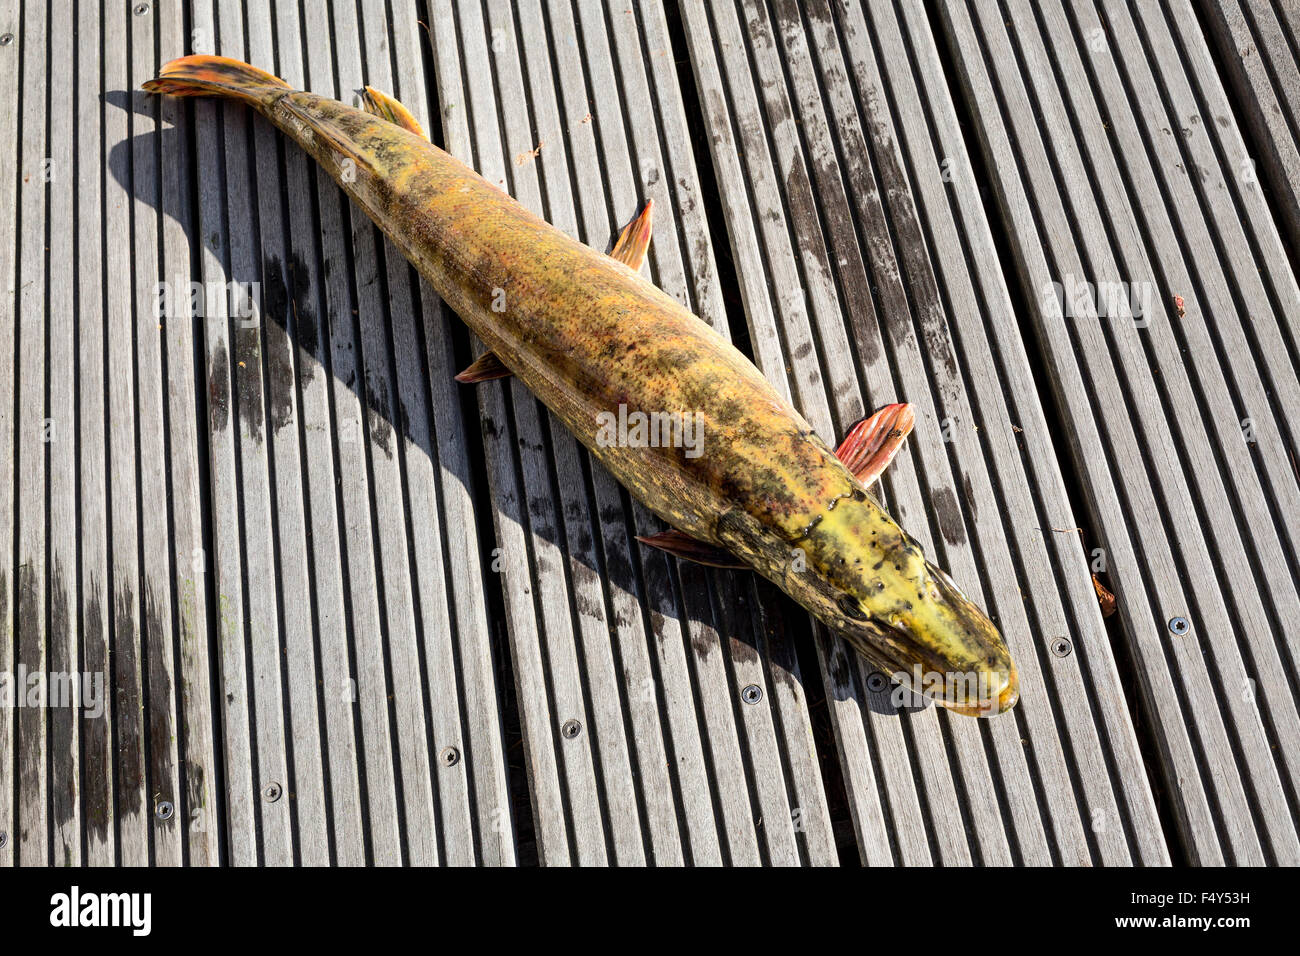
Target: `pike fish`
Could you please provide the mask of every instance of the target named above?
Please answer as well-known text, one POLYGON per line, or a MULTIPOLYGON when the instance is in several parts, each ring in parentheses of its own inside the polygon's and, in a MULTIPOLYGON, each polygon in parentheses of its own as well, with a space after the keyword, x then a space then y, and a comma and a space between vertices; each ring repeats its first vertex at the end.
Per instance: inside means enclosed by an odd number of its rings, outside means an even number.
POLYGON ((1018 698, 1017 672, 1005 641, 991 621, 896 523, 869 491, 914 424, 909 405, 891 404, 856 425, 834 452, 736 347, 638 272, 650 240, 651 204, 627 226, 609 255, 594 250, 547 223, 429 140, 409 112, 395 99, 367 87, 361 110, 290 86, 261 69, 225 58, 197 55, 174 60, 143 88, 160 94, 227 97, 251 105, 313 156, 399 248, 489 350, 456 378, 474 383, 514 375, 536 395, 632 494, 672 528, 639 540, 680 557, 715 566, 749 568, 769 579, 838 634, 867 660, 905 686, 962 715, 987 716, 1009 711, 1018 698), (644 423, 680 422, 672 415, 688 416, 697 429, 695 448, 678 441, 646 441, 644 423), (610 416, 635 425, 610 440, 610 416))

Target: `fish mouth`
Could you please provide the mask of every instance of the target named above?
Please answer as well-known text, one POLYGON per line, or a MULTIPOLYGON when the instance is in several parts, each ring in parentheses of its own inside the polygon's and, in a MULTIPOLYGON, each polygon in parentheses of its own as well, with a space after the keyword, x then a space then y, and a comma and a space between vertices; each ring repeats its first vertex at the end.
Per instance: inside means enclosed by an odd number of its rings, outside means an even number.
POLYGON ((1019 699, 1018 673, 1002 636, 987 616, 962 593, 946 574, 936 568, 932 577, 937 595, 909 615, 895 615, 884 621, 874 617, 862 627, 873 656, 894 680, 918 696, 929 698, 937 705, 964 716, 991 717, 1010 711, 1019 699))
POLYGON ((983 666, 955 661, 944 656, 936 645, 903 628, 876 626, 876 636, 885 640, 871 640, 872 655, 892 679, 918 697, 926 698, 956 714, 973 717, 993 717, 1011 710, 1019 700, 1018 671, 1008 657, 994 666, 983 666))
POLYGON ((1013 664, 1003 685, 996 695, 974 703, 964 702, 952 702, 939 697, 934 698, 937 704, 957 714, 974 717, 990 717, 999 715, 1012 709, 1018 701, 1019 697, 1018 673, 1013 664))

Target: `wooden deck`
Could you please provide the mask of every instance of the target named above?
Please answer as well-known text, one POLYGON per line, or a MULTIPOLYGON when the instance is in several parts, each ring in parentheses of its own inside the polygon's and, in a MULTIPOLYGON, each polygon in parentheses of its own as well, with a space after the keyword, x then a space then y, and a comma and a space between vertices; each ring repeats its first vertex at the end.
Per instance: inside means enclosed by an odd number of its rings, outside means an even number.
POLYGON ((0 675, 83 675, 104 709, 13 701, 0 707, 0 864, 1024 864, 1111 865, 1300 863, 1300 512, 1297 246, 1300 242, 1300 16, 1287 1, 948 0, 932 10, 891 0, 457 0, 48 3, 0 1, 0 675), (187 52, 217 52, 268 67, 294 85, 350 101, 365 83, 394 92, 447 148, 558 226, 603 250, 646 196, 658 207, 648 275, 747 352, 831 445, 864 411, 898 399, 915 404, 918 427, 882 484, 890 511, 1002 626, 1021 670, 1022 701, 1010 715, 983 722, 892 702, 889 684, 773 587, 751 575, 682 564, 633 540, 659 527, 518 382, 454 383, 482 346, 308 157, 242 106, 151 98, 138 91, 161 63, 187 52), (1119 613, 1103 619, 1092 574, 1115 592, 1119 613), (252 291, 253 312, 232 307, 231 286, 252 291), (202 315, 179 310, 197 282, 202 315))

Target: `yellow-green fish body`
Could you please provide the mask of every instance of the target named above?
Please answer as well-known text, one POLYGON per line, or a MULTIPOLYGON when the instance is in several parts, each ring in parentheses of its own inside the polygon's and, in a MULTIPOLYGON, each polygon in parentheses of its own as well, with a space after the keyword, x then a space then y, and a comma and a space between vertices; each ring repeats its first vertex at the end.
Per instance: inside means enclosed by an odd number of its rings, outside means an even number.
POLYGON ((147 89, 181 95, 226 95, 247 101, 308 150, 393 241, 503 365, 542 400, 636 498, 680 532, 707 547, 724 550, 771 580, 850 641, 867 659, 956 711, 986 715, 1012 707, 1017 695, 1015 670, 998 630, 923 555, 859 481, 742 353, 700 319, 629 267, 557 230, 421 135, 378 116, 286 85, 256 68, 218 57, 190 57, 168 64, 147 89), (637 415, 666 423, 667 442, 619 429, 637 415), (939 675, 941 689, 926 685, 921 675, 939 675))

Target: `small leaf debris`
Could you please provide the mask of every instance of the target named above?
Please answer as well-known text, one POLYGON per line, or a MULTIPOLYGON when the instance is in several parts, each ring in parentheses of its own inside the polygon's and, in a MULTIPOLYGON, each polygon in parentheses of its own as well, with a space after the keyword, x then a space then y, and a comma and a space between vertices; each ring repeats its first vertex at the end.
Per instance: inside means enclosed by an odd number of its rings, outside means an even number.
POLYGON ((1096 574, 1092 574, 1092 580, 1098 599, 1103 617, 1108 617, 1115 613, 1116 609, 1116 599, 1113 593, 1111 592, 1101 583, 1096 574))
POLYGON ((540 141, 535 148, 529 151, 525 151, 517 154, 515 161, 517 166, 522 166, 536 158, 539 154, 545 143, 540 141))

